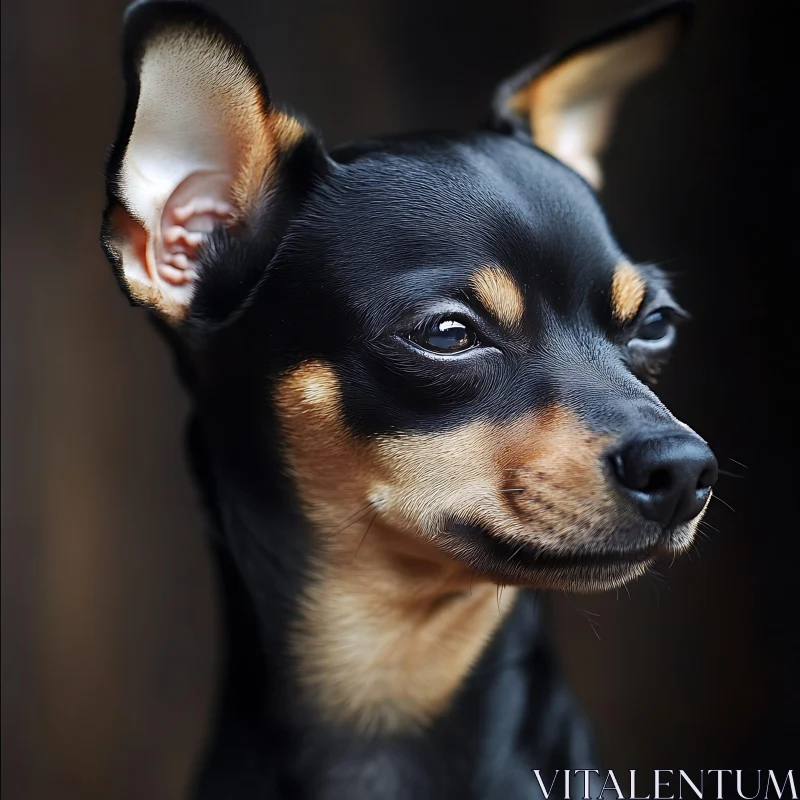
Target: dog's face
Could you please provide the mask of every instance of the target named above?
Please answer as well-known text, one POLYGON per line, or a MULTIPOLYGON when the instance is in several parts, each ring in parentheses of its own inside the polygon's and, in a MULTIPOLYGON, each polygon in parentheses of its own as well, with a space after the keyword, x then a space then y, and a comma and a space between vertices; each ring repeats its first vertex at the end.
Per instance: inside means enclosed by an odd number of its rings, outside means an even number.
POLYGON ((591 186, 600 184, 599 155, 622 91, 663 60, 681 25, 682 4, 662 8, 516 77, 497 92, 492 125, 474 134, 374 141, 325 154, 314 135, 270 104, 259 75, 240 41, 216 20, 184 3, 151 3, 134 6, 127 19, 128 106, 110 164, 105 244, 127 292, 173 325, 178 337, 202 353, 202 340, 237 328, 263 345, 248 348, 257 358, 243 367, 263 376, 264 416, 276 423, 284 463, 305 513, 316 529, 334 538, 355 517, 369 518, 398 551, 442 561, 496 582, 586 590, 613 587, 643 572, 656 556, 688 548, 709 498, 717 467, 704 441, 671 415, 646 385, 669 354, 682 313, 658 268, 631 263, 613 238, 591 186))

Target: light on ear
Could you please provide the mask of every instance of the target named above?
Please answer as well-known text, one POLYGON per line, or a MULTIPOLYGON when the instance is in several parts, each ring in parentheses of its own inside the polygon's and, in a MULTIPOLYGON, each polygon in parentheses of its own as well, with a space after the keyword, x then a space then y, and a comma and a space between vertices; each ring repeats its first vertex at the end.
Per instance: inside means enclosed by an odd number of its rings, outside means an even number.
POLYGON ((105 244, 116 260, 122 281, 135 301, 151 307, 172 322, 186 316, 198 277, 198 256, 210 233, 219 225, 244 225, 273 181, 279 156, 297 144, 303 132, 300 125, 271 106, 262 78, 241 41, 224 24, 197 7, 185 3, 155 2, 135 4, 126 17, 126 70, 128 98, 121 134, 112 154, 109 170, 109 208, 106 215, 105 244))
POLYGON ((679 38, 690 4, 679 2, 661 6, 585 44, 573 48, 563 57, 548 60, 545 64, 526 71, 500 89, 496 106, 499 116, 516 127, 530 127, 533 142, 579 173, 596 189, 602 185, 602 172, 598 158, 607 145, 619 106, 625 94, 632 86, 666 62, 679 38))

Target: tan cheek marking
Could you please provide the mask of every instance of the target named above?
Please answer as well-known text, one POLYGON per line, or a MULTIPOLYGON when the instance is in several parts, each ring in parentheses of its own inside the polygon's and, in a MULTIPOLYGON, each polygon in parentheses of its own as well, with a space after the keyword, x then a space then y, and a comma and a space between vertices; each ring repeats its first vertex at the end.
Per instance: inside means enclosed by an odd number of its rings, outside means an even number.
POLYGON ((574 412, 560 406, 552 406, 530 422, 529 433, 515 436, 511 459, 516 466, 506 473, 506 488, 522 489, 518 492, 507 492, 505 496, 515 514, 525 525, 524 534, 514 534, 515 539, 523 538, 554 553, 572 550, 592 542, 600 543, 598 530, 613 531, 620 523, 623 515, 616 497, 609 487, 603 468, 603 456, 611 438, 590 432, 574 412))
POLYGON ((443 516, 462 513, 489 526, 498 535, 515 542, 531 542, 557 553, 599 539, 598 531, 614 531, 620 512, 606 485, 600 459, 606 440, 587 431, 575 414, 559 405, 508 423, 475 422, 440 434, 381 437, 366 442, 354 439, 343 425, 337 377, 330 366, 310 362, 286 376, 274 398, 284 436, 287 459, 308 519, 320 536, 296 618, 292 641, 299 687, 319 713, 332 722, 350 724, 363 731, 409 731, 426 725, 446 708, 513 601, 514 591, 506 588, 499 613, 496 589, 439 549, 443 516), (507 488, 523 488, 520 494, 504 494, 507 488))
POLYGON ((557 552, 583 545, 597 536, 597 528, 618 525, 621 515, 617 499, 609 489, 603 469, 603 455, 610 439, 590 432, 574 412, 562 406, 555 405, 506 423, 473 422, 448 433, 387 438, 376 442, 376 457, 393 479, 383 493, 386 503, 385 518, 399 528, 412 531, 435 543, 445 514, 461 515, 487 525, 497 535, 515 542, 525 541, 557 552))
POLYGON ((354 440, 346 430, 341 417, 341 402, 337 376, 331 366, 318 362, 309 362, 296 369, 283 379, 275 395, 274 402, 282 430, 287 461, 308 517, 323 534, 333 530, 368 502, 366 488, 376 482, 377 471, 366 445, 354 440))
POLYGON ((496 426, 477 420, 454 430, 438 434, 418 434, 378 439, 375 448, 376 457, 393 479, 386 488, 387 512, 393 524, 412 531, 429 540, 436 538, 445 514, 455 512, 471 514, 496 505, 497 491, 503 476, 503 466, 497 454, 498 439, 496 426))
POLYGON ((320 532, 333 534, 336 545, 347 549, 357 528, 363 537, 364 526, 349 522, 353 519, 367 521, 375 515, 377 524, 403 533, 404 538, 436 548, 444 520, 449 514, 481 521, 507 540, 523 541, 561 551, 597 538, 599 528, 609 530, 619 524, 625 512, 610 489, 602 465, 609 438, 589 432, 574 412, 557 405, 507 423, 474 422, 441 434, 380 437, 368 443, 353 441, 340 422, 335 379, 312 366, 305 369, 306 383, 291 390, 292 401, 278 400, 278 407, 292 412, 284 415, 288 441, 292 442, 292 467, 308 516, 320 532), (321 393, 319 387, 328 387, 328 393, 321 393))
POLYGON ((646 292, 646 283, 639 271, 628 262, 623 262, 616 267, 613 277, 611 295, 612 311, 614 319, 621 323, 626 323, 635 318, 640 308, 646 292))
MULTIPOLYGON (((447 557, 417 532, 431 532, 432 519, 401 526, 431 505, 424 495, 432 465, 419 462, 430 457, 444 466, 471 440, 462 432, 439 446, 418 444, 415 455, 400 444, 396 453, 388 441, 371 445, 353 440, 342 424, 338 382, 331 367, 312 362, 291 373, 279 386, 275 400, 284 437, 287 459, 307 515, 323 539, 315 553, 294 626, 292 641, 298 684, 310 702, 329 722, 352 725, 363 732, 415 730, 428 724, 445 709, 515 598, 514 588, 505 589, 499 601, 494 585, 476 583, 470 592, 471 570, 447 557), (365 504, 374 498, 379 515, 365 504)), ((444 485, 435 489, 444 500, 444 485)))
POLYGON ((518 285, 505 269, 498 267, 485 267, 471 277, 470 284, 478 298, 485 308, 502 323, 509 326, 517 325, 522 319, 524 311, 524 300, 518 285))

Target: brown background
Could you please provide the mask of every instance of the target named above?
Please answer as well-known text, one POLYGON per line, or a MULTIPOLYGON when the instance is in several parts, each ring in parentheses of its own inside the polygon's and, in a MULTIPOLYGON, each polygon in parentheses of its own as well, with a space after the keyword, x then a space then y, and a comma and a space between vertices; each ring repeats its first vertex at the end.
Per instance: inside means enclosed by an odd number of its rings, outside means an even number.
MULTIPOLYGON (((128 308, 98 248, 103 162, 121 103, 117 32, 123 3, 96 0, 3 3, 2 29, 2 688, 3 797, 179 797, 204 736, 215 666, 214 596, 202 527, 183 461, 181 431, 186 406, 165 351, 142 313, 128 308)), ((800 550, 790 470, 794 441, 790 385, 797 372, 796 315, 788 281, 799 263, 793 234, 796 127, 789 124, 796 60, 777 4, 704 0, 693 37, 673 65, 626 104, 609 158, 606 203, 617 234, 633 257, 660 260, 676 273, 679 297, 693 313, 662 394, 673 410, 709 439, 725 469, 745 477, 724 477, 707 519, 714 527, 692 556, 618 596, 553 599, 555 629, 576 689, 594 718, 605 763, 614 769, 787 767, 800 748, 796 721, 800 708, 792 658, 797 632, 796 560, 800 550)), ((465 127, 483 118, 493 84, 525 62, 601 25, 633 5, 622 0, 362 1, 213 2, 251 41, 276 98, 302 110, 334 144, 356 136, 431 127, 465 127)))

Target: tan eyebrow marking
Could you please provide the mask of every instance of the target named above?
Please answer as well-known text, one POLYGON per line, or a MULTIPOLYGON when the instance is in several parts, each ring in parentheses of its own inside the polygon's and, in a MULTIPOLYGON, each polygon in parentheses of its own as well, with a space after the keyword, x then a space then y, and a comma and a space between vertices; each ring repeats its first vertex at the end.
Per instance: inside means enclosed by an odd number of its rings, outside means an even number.
POLYGON ((502 323, 508 325, 516 325, 522 320, 524 309, 524 300, 518 284, 503 267, 484 267, 471 277, 470 284, 483 306, 502 323))
POLYGON ((611 294, 612 312, 615 320, 621 323, 630 322, 637 314, 644 298, 646 291, 646 282, 638 270, 628 262, 622 262, 616 266, 613 278, 611 294))

